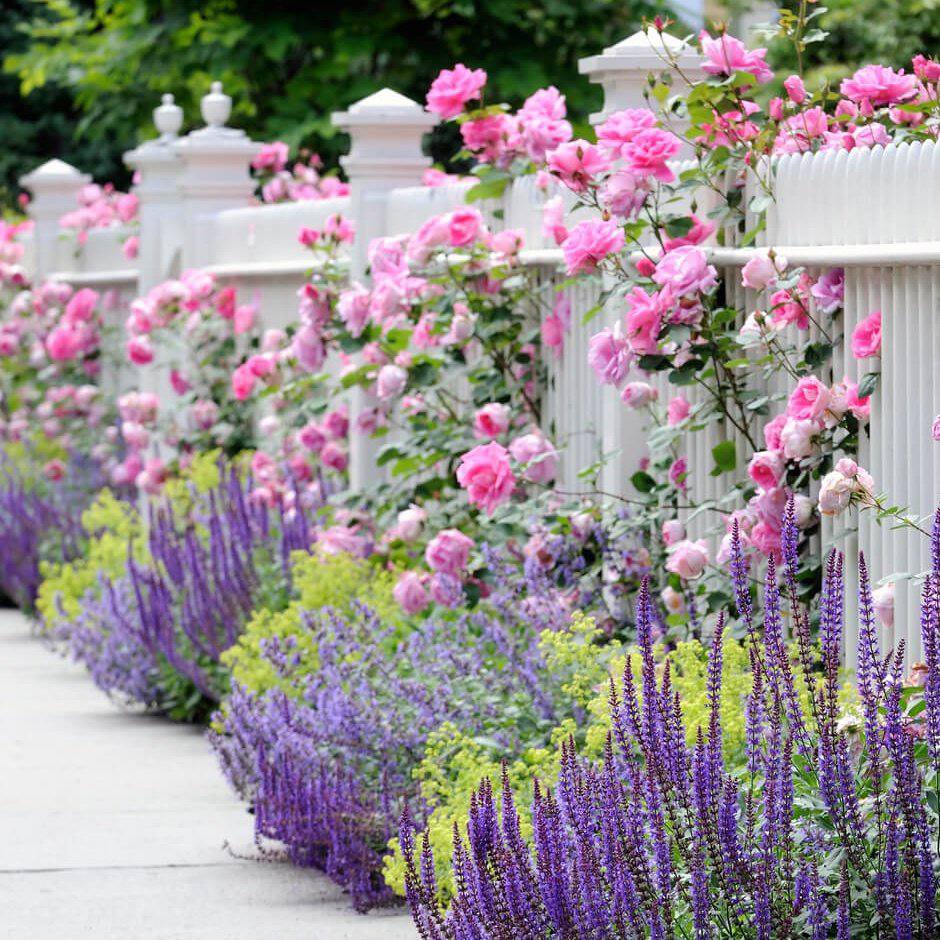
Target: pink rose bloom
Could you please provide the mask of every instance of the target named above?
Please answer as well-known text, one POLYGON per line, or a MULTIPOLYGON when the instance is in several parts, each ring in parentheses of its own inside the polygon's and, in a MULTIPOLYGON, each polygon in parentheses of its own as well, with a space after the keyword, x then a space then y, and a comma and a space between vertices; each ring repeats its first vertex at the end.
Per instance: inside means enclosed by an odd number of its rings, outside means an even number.
POLYGON ((454 117, 459 114, 470 100, 478 99, 487 79, 487 73, 481 69, 470 70, 459 62, 452 70, 442 70, 432 83, 426 98, 427 109, 446 120, 454 117))
POLYGON ((257 379, 250 366, 249 363, 244 363, 235 369, 232 375, 232 389, 234 397, 240 401, 246 400, 253 392, 257 379))
POLYGON ((632 356, 628 343, 621 335, 619 325, 613 330, 605 329, 591 337, 589 342, 588 363, 594 371, 599 382, 616 386, 620 385, 628 373, 632 356))
POLYGON ((339 472, 343 472, 346 468, 348 463, 348 456, 345 450, 336 441, 328 441, 323 447, 320 453, 320 458, 324 465, 339 472))
POLYGON ((895 599, 895 582, 890 582, 872 591, 873 606, 877 618, 885 629, 890 630, 894 627, 895 599))
POLYGON ((131 362, 137 365, 145 365, 151 363, 154 358, 154 351, 151 342, 147 336, 138 336, 130 338, 126 345, 126 350, 128 358, 131 362))
POLYGON ((510 465, 508 452, 504 446, 494 441, 474 448, 461 457, 457 473, 458 483, 467 491, 470 502, 490 514, 500 505, 509 499, 515 487, 515 479, 510 465))
POLYGON ((764 521, 760 521, 753 526, 748 535, 749 543, 764 555, 779 558, 781 551, 781 530, 776 528, 764 521))
POLYGON ((431 578, 430 590, 432 598, 438 605, 448 608, 456 608, 463 599, 463 588, 459 578, 439 572, 431 578))
POLYGON ((465 569, 470 551, 474 544, 472 539, 455 529, 446 529, 437 534, 428 544, 425 551, 425 559, 430 568, 437 572, 452 575, 456 575, 465 569))
POLYGON ((413 504, 407 509, 403 510, 398 513, 396 525, 393 529, 394 537, 406 542, 414 542, 420 535, 428 513, 420 507, 413 504))
POLYGON ((682 246, 665 254, 657 264, 652 279, 662 286, 669 286, 676 296, 680 296, 697 293, 707 293, 717 285, 717 273, 715 268, 708 263, 706 254, 701 248, 694 246, 682 246))
POLYGON ((489 114, 460 124, 461 136, 466 149, 474 153, 480 161, 497 163, 503 159, 509 145, 509 138, 514 129, 512 120, 505 114, 489 114))
POLYGON ((702 220, 692 213, 690 217, 693 223, 688 232, 683 236, 670 237, 665 229, 661 230, 663 241, 663 248, 665 252, 669 252, 679 247, 693 245, 698 245, 702 243, 713 234, 716 228, 716 224, 709 220, 702 220))
POLYGON ((280 141, 275 141, 263 145, 251 164, 252 168, 258 170, 263 170, 275 173, 284 169, 287 163, 289 149, 287 143, 280 141))
POLYGON ((61 324, 49 333, 46 339, 46 348, 49 358, 55 361, 68 361, 74 359, 81 350, 83 340, 81 332, 77 329, 67 324, 61 324))
POLYGON ((354 283, 347 289, 341 292, 337 304, 337 308, 340 318, 346 326, 352 336, 357 337, 361 335, 368 320, 371 296, 370 292, 360 284, 354 283))
POLYGON ((666 569, 685 580, 694 580, 702 575, 709 560, 707 543, 703 540, 692 541, 686 539, 669 546, 666 569))
POLYGON ((850 503, 854 487, 851 480, 839 472, 834 470, 824 476, 821 484, 818 502, 818 507, 821 514, 830 516, 840 514, 850 503))
POLYGON ((388 364, 383 366, 379 371, 376 383, 376 394, 380 400, 387 401, 400 395, 404 390, 407 383, 407 372, 398 365, 388 364))
POLYGON ((639 132, 656 126, 657 118, 653 111, 647 108, 637 108, 618 111, 610 115, 597 129, 598 143, 610 152, 614 157, 623 157, 623 147, 634 139, 639 132))
POLYGON ((71 325, 75 325, 81 322, 88 322, 93 319, 95 308, 100 297, 97 292, 88 288, 83 288, 75 293, 66 305, 64 317, 66 322, 71 325))
POLYGON ((484 229, 483 217, 477 209, 466 207, 460 207, 451 214, 448 221, 448 236, 449 244, 453 247, 463 247, 473 244, 481 234, 484 229))
POLYGON ((778 415, 766 424, 763 430, 764 439, 767 449, 774 450, 780 450, 782 446, 781 441, 781 435, 782 429, 788 420, 786 415, 778 415))
POLYGON ((780 290, 773 293, 770 297, 770 314, 774 324, 781 326, 793 324, 804 330, 809 328, 809 317, 800 292, 788 290, 780 290))
POLYGON ((623 229, 613 220, 587 220, 578 223, 570 232, 561 245, 564 255, 568 274, 590 273, 596 270, 601 261, 610 255, 621 251, 626 243, 623 229))
POLYGON ((60 481, 66 476, 66 466, 60 459, 53 459, 44 464, 43 471, 46 478, 52 481, 60 481))
POLYGON ((785 79, 783 84, 790 101, 797 105, 801 105, 807 100, 808 94, 804 84, 800 76, 794 74, 785 79))
POLYGON ((637 381, 626 384, 621 394, 621 400, 627 405, 632 408, 639 408, 647 406, 658 399, 659 395, 658 390, 653 386, 645 382, 637 381))
POLYGON ((686 531, 684 526, 681 521, 675 519, 665 521, 662 526, 662 537, 664 542, 667 547, 671 546, 686 538, 686 531))
POLYGON ((540 329, 540 333, 543 345, 547 348, 551 349, 555 352, 556 358, 560 356, 563 348, 566 328, 562 319, 558 314, 553 313, 546 316, 541 325, 540 329))
POLYGON ((349 425, 348 410, 345 405, 327 413, 323 420, 323 425, 324 429, 329 436, 337 439, 344 438, 348 435, 349 425))
POLYGON ((178 370, 172 369, 170 375, 170 382, 173 389, 176 394, 181 396, 190 390, 191 385, 187 379, 178 370))
POLYGON ((520 436, 512 441, 509 447, 510 454, 518 462, 526 466, 524 477, 531 482, 539 484, 545 484, 551 481, 557 474, 558 454, 554 447, 544 436, 541 432, 537 431, 520 436))
POLYGON ((820 419, 829 402, 831 394, 829 388, 825 385, 815 376, 807 376, 800 379, 788 400, 786 411, 788 417, 799 419, 820 419))
POLYGON ((511 413, 507 405, 500 403, 490 403, 480 408, 475 414, 473 422, 473 433, 476 438, 485 440, 498 437, 507 431, 510 423, 511 413))
POLYGON ((808 419, 791 419, 786 420, 780 432, 780 447, 787 459, 797 461, 801 460, 811 455, 813 451, 813 437, 818 433, 819 427, 815 421, 808 419))
POLYGON ((553 196, 545 202, 543 207, 542 236, 547 240, 553 241, 556 245, 561 245, 566 239, 569 233, 564 221, 565 214, 563 201, 560 196, 553 196))
POLYGON ((841 94, 852 101, 861 104, 866 102, 875 107, 895 104, 903 102, 914 96, 917 89, 916 77, 912 75, 905 75, 903 70, 896 71, 881 65, 866 65, 855 72, 853 76, 842 80, 840 87, 841 94))
POLYGON ((843 305, 844 299, 844 268, 833 268, 824 273, 811 288, 811 293, 819 310, 824 313, 830 314, 843 305))
POLYGON ((430 597, 424 586, 422 576, 416 572, 409 571, 401 575, 393 590, 393 596, 406 614, 411 615, 417 614, 424 610, 430 602, 430 597))
POLYGON ((764 47, 749 51, 741 40, 726 34, 713 38, 703 30, 699 36, 702 53, 705 58, 702 68, 707 74, 729 76, 737 72, 747 72, 753 74, 758 83, 765 84, 773 78, 773 73, 765 59, 767 51, 764 47))
POLYGON ((649 354, 657 351, 659 335, 663 317, 667 313, 672 301, 671 289, 649 295, 643 288, 635 287, 626 298, 628 307, 624 322, 629 343, 633 351, 639 354, 649 354))
POLYGON ((193 422, 198 429, 204 431, 208 430, 214 426, 218 420, 219 414, 219 409, 217 404, 213 400, 206 399, 194 402, 190 410, 193 422))
POLYGON ((317 536, 316 542, 326 554, 335 554, 346 553, 365 558, 368 552, 369 546, 368 540, 353 527, 339 525, 335 525, 329 528, 320 531, 317 536))
POLYGON ((352 243, 355 235, 355 223, 351 220, 346 218, 340 214, 334 213, 327 217, 324 227, 325 234, 340 243, 352 243))
POLYGON ((611 165, 610 157, 598 146, 581 139, 576 139, 562 144, 548 155, 548 166, 551 172, 575 192, 584 192, 596 177, 610 169, 611 165))
POLYGON ((691 412, 691 404, 680 394, 670 399, 667 406, 667 422, 671 427, 679 424, 687 418, 691 412))
POLYGON ((302 428, 298 434, 298 439, 301 445, 307 450, 318 454, 322 449, 326 442, 326 437, 319 425, 311 422, 302 428))
POLYGON ((744 266, 742 270, 742 282, 745 287, 757 290, 763 290, 775 282, 777 277, 786 267, 785 259, 779 258, 771 259, 767 252, 762 252, 751 258, 744 266))
POLYGON ((671 465, 668 472, 668 477, 670 482, 674 487, 682 492, 687 492, 689 471, 688 464, 684 457, 679 457, 671 465))
POLYGON ((233 320, 233 330, 236 335, 242 335, 249 332, 254 326, 257 309, 255 305, 251 304, 237 306, 233 320))
POLYGON ((662 182, 672 182, 676 176, 667 164, 678 154, 681 148, 681 140, 670 132, 657 128, 651 128, 640 132, 628 143, 623 146, 622 155, 629 169, 641 175, 651 176, 662 182))
POLYGON ((784 472, 784 462, 783 455, 778 451, 767 450, 755 452, 750 461, 747 469, 750 477, 760 488, 767 490, 772 489, 777 486, 784 472))
POLYGON ((630 220, 640 211, 649 193, 648 187, 632 173, 626 170, 618 170, 607 178, 601 187, 600 198, 603 205, 614 215, 626 220, 630 220))
POLYGON ((875 311, 857 325, 852 335, 851 344, 852 351, 855 357, 860 359, 874 357, 880 355, 882 343, 882 315, 880 311, 875 311))

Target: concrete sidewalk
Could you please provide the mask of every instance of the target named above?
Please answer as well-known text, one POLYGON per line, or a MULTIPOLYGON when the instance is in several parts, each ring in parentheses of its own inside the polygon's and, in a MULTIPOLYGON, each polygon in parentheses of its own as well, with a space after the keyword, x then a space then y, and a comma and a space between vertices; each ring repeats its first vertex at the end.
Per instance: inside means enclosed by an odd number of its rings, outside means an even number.
POLYGON ((79 667, 61 660, 30 635, 27 620, 17 612, 0 609, 0 936, 7 940, 188 940, 412 940, 417 936, 408 917, 400 912, 357 915, 342 892, 323 875, 277 863, 256 862, 235 857, 253 854, 251 817, 228 789, 199 730, 122 712, 106 699, 79 667))

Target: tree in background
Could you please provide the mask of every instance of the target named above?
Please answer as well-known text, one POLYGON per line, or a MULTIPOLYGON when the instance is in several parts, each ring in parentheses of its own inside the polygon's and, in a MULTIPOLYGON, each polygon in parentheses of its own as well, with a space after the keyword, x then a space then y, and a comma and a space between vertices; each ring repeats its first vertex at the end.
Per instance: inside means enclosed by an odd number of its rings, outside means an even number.
MULTIPOLYGON (((577 74, 577 60, 623 38, 664 8, 651 0, 415 0, 346 0, 334 4, 288 0, 17 0, 1 40, 16 30, 20 38, 7 47, 0 112, 23 113, 26 125, 20 134, 4 135, 3 171, 9 197, 17 174, 39 160, 56 154, 101 178, 127 182, 119 154, 152 133, 151 112, 162 92, 174 92, 189 121, 197 120, 199 100, 213 79, 221 79, 234 100, 233 121, 257 138, 313 146, 329 160, 343 151, 329 114, 386 85, 419 100, 438 71, 458 61, 488 70, 495 94, 515 105, 533 88, 555 83, 568 97, 569 112, 577 124, 600 104, 600 91, 577 74), (28 121, 52 111, 60 117, 43 119, 74 132, 75 143, 43 137, 41 123, 31 135, 28 121), (19 101, 14 76, 26 98, 19 101)), ((451 127, 432 143, 432 154, 439 157, 455 150, 451 127)))

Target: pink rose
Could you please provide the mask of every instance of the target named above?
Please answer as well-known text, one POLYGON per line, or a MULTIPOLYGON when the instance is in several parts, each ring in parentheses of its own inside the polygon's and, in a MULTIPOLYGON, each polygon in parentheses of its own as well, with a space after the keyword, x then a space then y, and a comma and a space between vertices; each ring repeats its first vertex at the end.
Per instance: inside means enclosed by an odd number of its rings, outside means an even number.
POLYGON ((872 596, 874 611, 879 621, 885 629, 890 630, 894 627, 895 599, 895 582, 890 582, 872 591, 872 596))
POLYGON ((782 429, 788 420, 786 415, 778 415, 764 426, 763 433, 765 442, 767 449, 774 450, 778 450, 782 449, 781 438, 782 429))
POLYGON ((681 395, 677 395, 670 399, 667 406, 667 422, 671 427, 679 424, 687 418, 691 412, 691 406, 687 399, 681 395))
POLYGON ((656 266, 653 279, 658 285, 670 287, 676 296, 709 292, 717 285, 717 273, 715 268, 708 263, 706 253, 698 246, 681 246, 664 255, 656 266))
POLYGON ((621 334, 618 323, 614 330, 605 329, 591 337, 589 342, 588 363, 594 371, 600 383, 619 386, 628 373, 632 355, 628 344, 621 334))
POLYGON ((63 323, 50 332, 46 339, 46 349, 50 359, 57 361, 68 361, 74 359, 82 348, 82 334, 78 329, 63 323))
POLYGON ((479 439, 490 439, 498 437, 507 431, 510 423, 511 413, 507 405, 500 403, 490 403, 480 408, 474 416, 473 427, 474 436, 479 439))
POLYGON ((932 425, 931 431, 932 437, 935 442, 940 442, 940 414, 938 414, 934 421, 932 425))
POLYGON ((248 362, 236 367, 231 380, 233 394, 236 399, 240 401, 246 400, 253 392, 257 379, 248 362))
POLYGON ((669 547, 666 569, 685 580, 694 580, 701 576, 709 560, 707 544, 704 540, 682 540, 669 547))
POLYGON ((427 518, 427 512, 420 507, 413 504, 407 509, 398 512, 397 522, 392 531, 394 537, 406 542, 414 542, 420 535, 424 524, 427 518))
POLYGON ((457 472, 458 483, 467 491, 470 502, 490 514, 500 505, 509 499, 515 487, 515 479, 510 465, 508 451, 500 443, 492 442, 474 448, 462 456, 457 472))
POLYGON ((323 427, 325 431, 330 437, 338 439, 347 437, 349 426, 348 410, 345 405, 340 407, 329 412, 324 416, 323 423, 323 427))
POLYGON ((398 365, 388 364, 380 368, 376 382, 376 394, 380 400, 387 401, 402 394, 407 383, 407 372, 398 365))
POLYGON ((446 120, 454 117, 461 112, 468 101, 479 98, 481 91, 487 80, 487 73, 481 69, 470 70, 458 62, 452 70, 442 70, 432 83, 426 98, 427 109, 446 120))
POLYGON ((788 417, 799 419, 820 419, 830 400, 830 389, 814 376, 807 376, 800 379, 788 400, 786 411, 788 417))
POLYGON ((742 41, 725 33, 714 38, 703 30, 699 36, 702 53, 705 58, 702 68, 707 74, 731 76, 736 72, 745 72, 753 74, 758 83, 765 84, 773 78, 773 73, 765 59, 767 51, 764 47, 749 51, 742 41))
POLYGON ((819 310, 824 313, 832 313, 843 305, 844 299, 844 268, 833 268, 824 273, 811 288, 811 293, 819 310))
POLYGON ((808 96, 805 86, 800 76, 793 74, 783 81, 784 88, 789 98, 793 103, 799 106, 805 102, 808 96))
POLYGON ((630 407, 635 408, 639 408, 644 407, 657 400, 659 395, 658 390, 648 383, 639 381, 629 383, 625 386, 621 394, 621 400, 630 407))
POLYGON ((409 571, 401 575, 393 590, 393 596, 406 614, 411 615, 418 614, 426 608, 430 601, 429 595, 424 586, 422 575, 409 571))
POLYGON ((673 133, 657 128, 651 128, 639 132, 631 141, 622 147, 622 155, 630 170, 641 175, 651 176, 662 182, 670 182, 675 179, 675 175, 668 165, 668 161, 674 158, 681 148, 681 141, 673 133))
POLYGON ((561 245, 564 255, 568 274, 592 273, 607 256, 620 252, 624 248, 625 240, 623 229, 613 220, 587 220, 578 223, 569 233, 561 245))
POLYGON ((67 323, 74 325, 80 322, 87 322, 93 319, 94 311, 99 299, 98 293, 88 288, 83 288, 75 293, 66 305, 64 317, 67 323))
POLYGON ((671 546, 686 538, 686 532, 685 527, 681 521, 675 519, 665 521, 662 526, 662 535, 663 541, 667 547, 671 546))
POLYGON ((777 486, 784 472, 784 462, 782 454, 778 451, 766 450, 755 452, 750 461, 747 469, 750 477, 761 489, 769 490, 777 486))
POLYGON ((742 282, 745 287, 757 290, 763 290, 774 283, 779 274, 786 268, 786 261, 779 257, 771 259, 768 253, 763 252, 752 257, 742 269, 742 282))
POLYGON ((603 205, 614 215, 626 220, 632 219, 641 209, 649 193, 649 188, 645 185, 643 180, 626 170, 618 170, 607 178, 601 187, 600 198, 603 205))
POLYGON ((217 403, 209 399, 195 401, 191 407, 190 412, 194 425, 200 430, 206 431, 213 427, 218 420, 219 414, 219 408, 217 403))
POLYGON ((553 242, 557 245, 561 245, 566 239, 569 233, 564 223, 565 213, 563 202, 561 196, 554 196, 545 202, 543 209, 542 234, 545 239, 553 242))
POLYGON ((861 104, 867 103, 873 106, 885 106, 903 102, 914 96, 917 89, 916 77, 912 75, 905 75, 903 70, 896 71, 881 65, 866 65, 855 72, 853 76, 842 80, 840 87, 841 94, 852 101, 861 104))
POLYGON ((626 298, 627 308, 624 321, 630 346, 634 352, 643 355, 657 352, 658 341, 663 318, 668 312, 673 303, 673 295, 670 288, 650 295, 643 288, 635 287, 626 298))
POLYGON ((548 169, 571 189, 576 192, 584 192, 596 177, 610 169, 612 160, 601 148, 584 140, 577 139, 563 143, 548 155, 548 169))
POLYGON ((524 476, 528 481, 539 484, 545 484, 551 481, 557 474, 558 454, 554 447, 544 436, 541 432, 537 431, 520 436, 512 441, 509 447, 510 454, 519 463, 525 465, 524 476))
POLYGON ((852 335, 851 346, 854 356, 859 359, 872 357, 880 355, 882 343, 882 315, 880 311, 875 311, 857 325, 852 335))
POLYGON ((298 439, 301 445, 307 450, 318 454, 322 449, 326 442, 326 437, 321 428, 315 423, 309 423, 301 429, 298 435, 298 439))
POLYGON ((154 350, 149 339, 146 335, 133 337, 129 339, 126 345, 126 350, 128 358, 131 362, 137 365, 145 365, 151 363, 154 358, 154 350))
POLYGON ((853 490, 852 481, 837 471, 832 471, 823 477, 821 484, 818 502, 819 512, 824 515, 836 515, 840 513, 849 505, 853 490))
POLYGON ((780 447, 787 459, 797 461, 809 456, 813 451, 813 438, 818 432, 819 428, 815 421, 807 419, 787 419, 780 432, 780 447))
POLYGON ((348 455, 342 446, 334 441, 328 441, 323 447, 320 453, 320 458, 324 465, 339 472, 344 472, 348 463, 348 455))
POLYGON ((425 559, 430 568, 435 571, 451 575, 458 575, 466 566, 470 550, 473 546, 473 541, 457 529, 446 529, 437 534, 428 544, 425 551, 425 559))
POLYGON ((653 111, 647 108, 637 108, 618 111, 610 115, 597 129, 598 143, 617 157, 621 157, 624 146, 632 141, 640 131, 656 127, 657 119, 653 111))
POLYGON ((449 244, 453 247, 463 247, 473 244, 480 235, 484 228, 483 216, 476 208, 462 207, 451 213, 448 222, 448 236, 449 244))

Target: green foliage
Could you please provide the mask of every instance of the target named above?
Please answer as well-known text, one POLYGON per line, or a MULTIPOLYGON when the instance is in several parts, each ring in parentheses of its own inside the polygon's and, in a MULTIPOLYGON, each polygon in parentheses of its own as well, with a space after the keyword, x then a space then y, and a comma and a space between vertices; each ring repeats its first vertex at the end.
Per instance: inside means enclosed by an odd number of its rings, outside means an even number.
MULTIPOLYGON (((163 92, 172 91, 191 122, 198 113, 198 102, 213 79, 220 79, 234 99, 233 122, 260 139, 281 138, 293 146, 313 145, 331 161, 342 151, 329 115, 386 85, 421 101, 436 72, 459 61, 488 70, 495 95, 516 105, 537 87, 554 84, 566 92, 574 121, 583 123, 600 102, 599 90, 577 75, 577 61, 630 34, 663 7, 644 0, 566 0, 536 5, 522 0, 392 0, 379 4, 357 0, 318 10, 305 3, 262 3, 257 0, 36 0, 32 5, 18 0, 3 32, 15 34, 17 42, 2 43, 8 77, 0 92, 10 99, 17 79, 27 102, 17 108, 29 115, 31 106, 53 103, 58 120, 36 108, 43 130, 51 124, 69 126, 71 107, 79 113, 74 133, 81 146, 36 148, 42 137, 22 121, 12 139, 17 171, 54 153, 123 184, 118 154, 153 132, 151 112, 163 92), (112 153, 111 162, 81 160, 93 145, 112 153), (506 56, 506 49, 526 50, 524 56, 506 56)), ((457 149, 453 125, 435 135, 434 155, 447 157, 457 149)), ((4 135, 6 155, 11 153, 11 136, 4 135)))
POLYGON ((404 625, 401 609, 391 594, 396 578, 393 572, 379 568, 376 564, 345 553, 330 555, 296 552, 292 560, 292 576, 295 599, 284 609, 259 608, 237 643, 222 656, 223 663, 230 668, 235 680, 258 695, 276 686, 288 693, 297 686, 289 679, 279 676, 274 667, 262 654, 262 643, 272 638, 295 643, 296 675, 312 672, 319 667, 316 644, 312 632, 303 626, 301 612, 330 607, 342 614, 351 613, 354 603, 363 604, 374 610, 384 624, 404 625))

